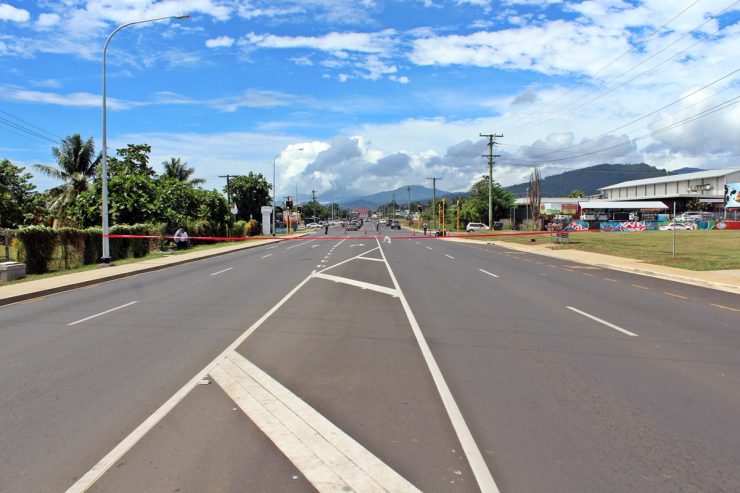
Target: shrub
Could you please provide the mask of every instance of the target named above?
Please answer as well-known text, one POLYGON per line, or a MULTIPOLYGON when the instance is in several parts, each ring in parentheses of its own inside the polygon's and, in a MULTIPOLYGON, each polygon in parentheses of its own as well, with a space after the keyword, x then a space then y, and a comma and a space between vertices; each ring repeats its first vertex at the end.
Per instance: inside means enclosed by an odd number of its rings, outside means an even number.
POLYGON ((19 257, 26 265, 27 273, 32 274, 42 274, 50 271, 50 264, 56 243, 57 238, 56 231, 52 228, 41 226, 32 226, 18 230, 18 237, 22 243, 22 247, 19 252, 19 257))

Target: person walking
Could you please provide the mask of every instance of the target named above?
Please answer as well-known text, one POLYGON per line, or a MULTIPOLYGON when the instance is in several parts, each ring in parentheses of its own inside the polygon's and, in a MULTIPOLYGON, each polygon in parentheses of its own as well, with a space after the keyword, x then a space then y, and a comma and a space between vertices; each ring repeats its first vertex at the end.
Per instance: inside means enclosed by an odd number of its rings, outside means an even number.
POLYGON ((427 235, 428 225, 425 221, 423 224, 423 229, 425 237, 427 235))

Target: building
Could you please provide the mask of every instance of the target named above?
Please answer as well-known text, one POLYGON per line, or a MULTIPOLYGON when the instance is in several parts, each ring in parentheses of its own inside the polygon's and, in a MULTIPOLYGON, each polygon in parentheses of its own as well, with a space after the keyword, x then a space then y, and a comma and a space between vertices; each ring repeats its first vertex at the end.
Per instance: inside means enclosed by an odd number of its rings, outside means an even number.
POLYGON ((602 200, 617 201, 633 201, 660 200, 672 208, 674 201, 678 212, 693 210, 689 203, 696 199, 700 204, 711 204, 704 207, 720 213, 724 208, 725 199, 724 194, 726 185, 740 182, 740 168, 710 170, 629 181, 600 188, 602 200))

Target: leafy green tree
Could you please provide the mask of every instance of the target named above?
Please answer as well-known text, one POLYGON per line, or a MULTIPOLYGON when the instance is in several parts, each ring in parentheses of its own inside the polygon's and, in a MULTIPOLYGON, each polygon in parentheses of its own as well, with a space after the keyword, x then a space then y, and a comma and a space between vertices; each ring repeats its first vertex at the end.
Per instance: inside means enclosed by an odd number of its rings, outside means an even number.
POLYGON ((25 168, 15 166, 8 159, 2 159, 0 163, 0 227, 13 228, 32 222, 35 206, 40 196, 35 190, 35 186, 29 182, 32 177, 31 173, 24 173, 25 168))
POLYGON ((48 208, 55 218, 55 225, 63 225, 72 222, 68 216, 68 209, 73 206, 78 196, 88 188, 89 180, 95 177, 97 173, 97 169, 101 156, 96 156, 92 137, 84 142, 79 134, 74 134, 63 139, 61 146, 52 148, 52 153, 57 162, 57 167, 39 164, 34 165, 35 169, 49 176, 65 182, 49 191, 50 202, 48 208))
MULTIPOLYGON (((461 216, 461 221, 488 223, 488 208, 489 200, 488 177, 486 176, 472 186, 469 196, 462 205, 461 216)), ((503 188, 494 180, 492 187, 492 193, 493 217, 496 221, 502 217, 508 217, 509 212, 515 201, 514 195, 503 188)))
POLYGON ((584 192, 578 189, 574 189, 569 193, 568 197, 571 198, 583 198, 586 196, 584 192))
MULTIPOLYGON (((249 174, 236 177, 230 181, 230 191, 233 202, 237 205, 238 210, 237 219, 248 220, 252 218, 260 222, 261 216, 260 207, 271 204, 271 199, 270 194, 271 186, 263 175, 249 172, 249 174)), ((225 187, 224 192, 228 192, 225 187)))
POLYGON ((190 178, 196 170, 192 167, 188 167, 186 162, 182 162, 180 158, 171 157, 169 160, 162 163, 164 167, 164 172, 162 176, 168 178, 187 183, 192 186, 197 186, 205 183, 205 179, 196 178, 192 179, 190 178))

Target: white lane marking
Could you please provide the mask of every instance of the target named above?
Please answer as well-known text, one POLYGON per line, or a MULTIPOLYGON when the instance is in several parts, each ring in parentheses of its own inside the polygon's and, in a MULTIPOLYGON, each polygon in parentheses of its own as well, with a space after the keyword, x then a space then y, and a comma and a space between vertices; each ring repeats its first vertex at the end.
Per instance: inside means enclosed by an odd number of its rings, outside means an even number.
POLYGON ((428 250, 432 250, 432 248, 428 246, 426 247, 428 250))
POLYGON ((443 404, 457 435, 475 478, 482 493, 498 493, 499 490, 470 431, 460 410, 456 403, 416 319, 401 289, 378 241, 378 246, 408 319, 441 398, 443 404))
MULTIPOLYGON (((233 269, 233 267, 230 267, 214 273, 210 274, 210 276, 214 276, 228 271, 233 269)), ((272 255, 270 254, 269 254, 264 257, 261 258, 265 258, 267 256, 272 255)))
POLYGON ((129 306, 139 302, 137 301, 133 301, 126 304, 98 313, 76 321, 67 324, 68 326, 72 326, 89 320, 109 313, 129 306))
POLYGON ((263 259, 273 255, 274 254, 269 253, 271 254, 267 254, 261 257, 263 259))
POLYGON ((633 333, 608 322, 599 318, 582 311, 573 307, 567 306, 568 309, 573 311, 593 320, 625 334, 631 336, 637 337, 638 334, 633 333))
POLYGON ((312 249, 321 246, 319 245, 312 245, 312 249))
POLYGON ((357 259, 364 260, 374 261, 383 262, 383 259, 372 258, 364 257, 357 257, 357 259))
POLYGON ((350 249, 351 248, 359 246, 363 246, 366 244, 362 243, 359 243, 361 244, 354 244, 350 245, 350 249))
POLYGON ((319 491, 385 491, 413 492, 420 491, 396 472, 293 393, 238 353, 233 351, 211 371, 211 376, 250 418, 276 445, 319 491))
POLYGON ((415 242, 416 244, 420 244, 420 242, 418 241, 415 242))
POLYGON ((265 249, 272 249, 279 248, 279 245, 276 245, 268 247, 265 249))
POLYGON ((333 281, 338 283, 342 283, 386 294, 397 297, 398 293, 397 289, 387 287, 347 278, 319 273, 315 273, 312 277, 333 281))
POLYGON ((445 256, 451 259, 454 259, 455 257, 448 254, 445 254, 445 256))
POLYGON ((297 285, 240 336, 200 372, 198 373, 116 446, 84 475, 68 489, 66 493, 82 493, 88 489, 114 464, 144 436, 162 420, 178 403, 182 401, 201 379, 227 355, 235 350, 271 316, 285 304, 298 291, 311 279, 310 275, 297 285))
POLYGON ((295 248, 299 246, 305 245, 312 242, 316 241, 315 238, 314 240, 300 241, 297 244, 290 247, 287 247, 286 250, 289 250, 295 248))
POLYGON ((326 268, 322 272, 329 270, 342 265, 346 263, 359 258, 365 255, 374 251, 378 250, 378 247, 377 247, 370 250, 364 252, 354 257, 350 258, 338 263, 326 268))
POLYGON ((482 269, 479 269, 479 271, 484 273, 490 276, 497 278, 500 277, 497 275, 482 269))

